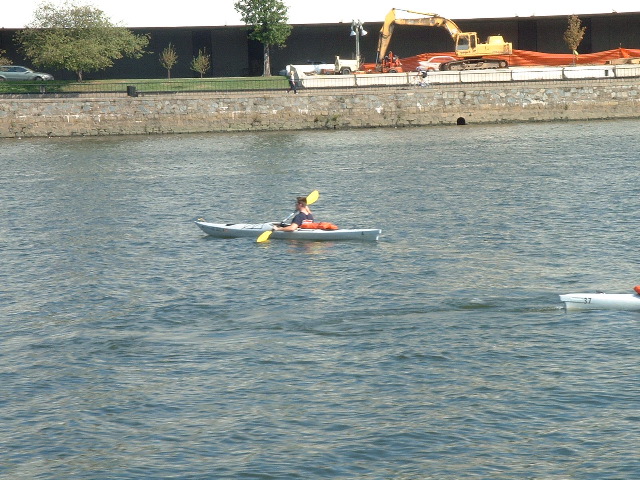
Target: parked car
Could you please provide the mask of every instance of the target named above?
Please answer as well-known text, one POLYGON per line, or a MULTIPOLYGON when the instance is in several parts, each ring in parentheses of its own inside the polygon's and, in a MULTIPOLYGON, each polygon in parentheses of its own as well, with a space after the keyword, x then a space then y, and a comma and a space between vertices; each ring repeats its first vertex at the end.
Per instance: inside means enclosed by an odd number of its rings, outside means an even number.
POLYGON ((37 72, 23 66, 10 65, 8 66, 0 66, 0 81, 16 81, 20 80, 31 81, 55 80, 53 76, 47 73, 37 72))
POLYGON ((434 56, 425 61, 419 61, 419 66, 415 69, 420 72, 424 72, 435 71, 440 70, 440 64, 458 60, 456 58, 449 56, 434 56))

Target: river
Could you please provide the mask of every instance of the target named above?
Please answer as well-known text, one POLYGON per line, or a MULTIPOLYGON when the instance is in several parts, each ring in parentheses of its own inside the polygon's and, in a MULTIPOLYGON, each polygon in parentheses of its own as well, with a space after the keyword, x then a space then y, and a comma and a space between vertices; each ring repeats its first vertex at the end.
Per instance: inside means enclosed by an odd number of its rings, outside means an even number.
POLYGON ((640 472, 639 312, 564 312, 558 294, 594 290, 628 294, 640 280, 637 253, 640 121, 639 120, 389 129, 123 137, 0 140, 0 201, 3 219, 0 230, 0 421, 0 477, 4 479, 503 479, 632 479, 640 472), (316 189, 321 197, 312 207, 316 219, 348 228, 382 228, 379 242, 300 243, 274 240, 261 244, 245 239, 220 240, 207 237, 192 223, 198 217, 221 222, 258 222, 282 219, 292 211, 294 198, 316 189))

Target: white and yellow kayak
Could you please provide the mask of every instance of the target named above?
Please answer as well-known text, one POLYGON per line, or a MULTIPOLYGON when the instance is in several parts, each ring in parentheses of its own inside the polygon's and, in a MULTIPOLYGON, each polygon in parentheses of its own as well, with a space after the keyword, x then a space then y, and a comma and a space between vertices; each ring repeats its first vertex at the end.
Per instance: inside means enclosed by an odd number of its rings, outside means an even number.
POLYGON ((640 311, 640 285, 633 288, 637 293, 629 294, 609 294, 600 292, 594 293, 576 293, 560 295, 560 300, 564 302, 566 310, 636 310, 640 311))
MULTIPOLYGON (((299 240, 314 241, 339 241, 346 240, 369 241, 377 241, 381 233, 381 229, 344 229, 340 228, 335 230, 309 229, 300 229, 293 231, 274 231, 269 238, 274 239, 299 240)), ((197 226, 209 236, 220 238, 234 238, 247 237, 257 239, 263 232, 272 230, 272 226, 281 222, 270 222, 258 224, 248 224, 244 223, 228 224, 211 223, 201 219, 195 221, 197 226)))

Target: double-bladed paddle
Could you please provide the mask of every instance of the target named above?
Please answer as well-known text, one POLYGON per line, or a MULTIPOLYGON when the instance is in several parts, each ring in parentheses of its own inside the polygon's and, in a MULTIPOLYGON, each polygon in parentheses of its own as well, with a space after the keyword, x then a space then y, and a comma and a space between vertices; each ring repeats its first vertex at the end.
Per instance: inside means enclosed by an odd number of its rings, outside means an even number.
MULTIPOLYGON (((307 205, 311 205, 317 201, 319 197, 319 190, 314 190, 306 197, 306 201, 307 205)), ((274 230, 267 230, 258 236, 256 243, 261 243, 267 241, 270 237, 274 230)), ((298 212, 294 212, 294 213, 286 218, 283 222, 284 223, 293 216, 298 212)))

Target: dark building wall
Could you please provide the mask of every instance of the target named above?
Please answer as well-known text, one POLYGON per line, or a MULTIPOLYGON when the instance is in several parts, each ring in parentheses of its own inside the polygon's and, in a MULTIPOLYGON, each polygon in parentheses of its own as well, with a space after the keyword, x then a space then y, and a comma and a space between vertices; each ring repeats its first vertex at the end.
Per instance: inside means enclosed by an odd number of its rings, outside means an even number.
POLYGON ((190 69, 191 62, 198 54, 199 50, 206 50, 211 56, 212 69, 206 76, 220 77, 229 76, 242 76, 249 75, 248 65, 246 29, 236 27, 195 27, 193 28, 175 28, 131 29, 137 34, 146 34, 150 36, 149 52, 140 59, 125 58, 115 62, 114 67, 104 72, 96 72, 91 74, 91 78, 162 78, 167 77, 167 71, 161 65, 159 59, 160 54, 170 43, 175 47, 178 57, 178 61, 171 71, 171 78, 184 78, 199 77, 199 73, 190 69))
POLYGON ((212 53, 212 77, 242 76, 246 76, 250 75, 249 66, 247 31, 245 27, 212 27, 212 33, 210 50, 212 53))
MULTIPOLYGON (((167 72, 159 63, 159 55, 170 42, 175 46, 179 59, 171 74, 174 78, 196 77, 200 75, 190 69, 190 62, 200 49, 206 49, 212 55, 212 70, 207 76, 220 77, 262 75, 263 49, 261 44, 248 40, 246 26, 217 26, 215 27, 133 28, 134 33, 150 35, 149 53, 138 59, 123 59, 116 61, 113 67, 105 71, 89 73, 85 78, 102 79, 147 78, 166 78, 167 72)), ((336 55, 346 58, 355 58, 355 38, 350 36, 350 23, 294 25, 284 48, 274 47, 271 52, 272 73, 276 74, 288 64, 305 63, 308 59, 333 63, 336 55)), ((483 41, 489 35, 502 35, 506 41, 512 42, 515 49, 539 51, 549 53, 569 53, 562 37, 568 25, 566 16, 496 19, 473 19, 456 21, 461 29, 476 32, 483 41)), ((583 25, 588 27, 585 37, 579 48, 580 53, 588 53, 621 47, 640 48, 640 12, 623 14, 579 15, 583 25)), ((447 52, 453 50, 453 40, 444 28, 396 26, 389 48, 401 58, 428 52, 447 52)), ((360 51, 366 63, 375 62, 379 31, 383 22, 364 24, 369 35, 360 38, 360 51)), ((13 39, 16 29, 0 29, 0 48, 7 51, 7 55, 16 64, 31 65, 19 53, 13 39)), ((59 79, 74 79, 73 73, 50 71, 59 79)))
POLYGON ((189 30, 165 28, 143 30, 136 29, 134 33, 149 35, 150 40, 147 53, 141 59, 124 58, 115 62, 114 67, 103 72, 96 72, 88 75, 92 78, 166 78, 168 74, 166 70, 160 63, 159 57, 163 50, 171 44, 175 49, 178 57, 178 61, 171 71, 171 77, 180 78, 193 76, 194 72, 189 70, 189 64, 192 54, 192 39, 193 31, 189 30), (145 67, 140 68, 141 62, 145 67))
POLYGON ((537 39, 538 35, 537 22, 534 20, 517 20, 516 24, 517 36, 514 40, 514 44, 517 44, 519 49, 531 51, 538 51, 538 44, 537 39))
MULTIPOLYGON (((350 24, 337 24, 301 25, 294 25, 290 36, 287 40, 285 48, 274 48, 271 55, 272 63, 272 70, 276 72, 282 69, 288 64, 303 64, 309 60, 327 63, 334 63, 336 55, 346 58, 355 58, 355 37, 350 36, 350 24)), ((360 45, 361 55, 365 57, 365 61, 375 61, 374 54, 377 44, 377 34, 381 24, 376 27, 366 26, 366 30, 369 31, 368 35, 360 37, 360 45)))
POLYGON ((567 48, 562 38, 564 32, 567 26, 567 19, 547 18, 545 19, 538 19, 537 24, 537 51, 549 53, 567 53, 567 48))
POLYGON ((14 41, 14 36, 17 30, 13 29, 8 29, 2 28, 0 31, 0 49, 6 51, 5 56, 15 61, 13 63, 20 63, 15 60, 22 58, 17 49, 18 45, 14 41))
POLYGON ((627 48, 640 48, 640 13, 634 14, 610 14, 591 17, 591 23, 589 31, 592 41, 592 47, 593 51, 598 51, 607 50, 620 47, 627 48))

